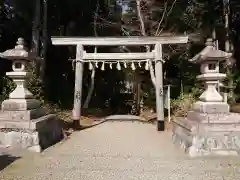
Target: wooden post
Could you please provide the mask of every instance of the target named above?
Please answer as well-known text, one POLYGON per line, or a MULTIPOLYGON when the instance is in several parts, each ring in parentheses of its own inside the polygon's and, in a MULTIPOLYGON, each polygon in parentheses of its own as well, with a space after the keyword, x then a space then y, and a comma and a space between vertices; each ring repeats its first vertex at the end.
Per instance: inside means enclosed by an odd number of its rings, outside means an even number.
POLYGON ((171 107, 171 87, 169 83, 168 88, 168 92, 167 96, 168 100, 168 121, 170 124, 171 118, 171 109, 170 111, 171 107))
POLYGON ((160 131, 164 131, 165 127, 164 120, 164 111, 163 94, 163 76, 162 65, 163 61, 162 52, 162 44, 158 43, 155 46, 155 67, 156 85, 156 102, 157 120, 157 130, 160 131))
POLYGON ((83 54, 84 52, 83 45, 79 44, 77 45, 76 54, 76 58, 75 75, 75 84, 74 101, 74 107, 72 113, 72 119, 76 121, 79 121, 81 116, 81 108, 82 90, 82 86, 83 70, 83 62, 80 60, 83 60, 83 54))

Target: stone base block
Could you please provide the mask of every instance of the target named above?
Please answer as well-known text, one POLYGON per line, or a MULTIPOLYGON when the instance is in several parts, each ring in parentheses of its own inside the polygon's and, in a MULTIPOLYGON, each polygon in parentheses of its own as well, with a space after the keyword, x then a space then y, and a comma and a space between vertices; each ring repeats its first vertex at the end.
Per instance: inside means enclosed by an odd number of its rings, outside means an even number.
POLYGON ((50 146, 60 141, 63 137, 63 132, 59 122, 55 115, 49 114, 51 115, 47 115, 40 118, 29 121, 18 121, 20 122, 12 121, 0 121, 0 146, 10 147, 14 148, 18 148, 27 149, 31 151, 40 152, 50 146))
POLYGON ((202 113, 193 111, 189 111, 187 117, 188 121, 189 120, 200 122, 206 124, 206 123, 211 124, 217 123, 218 124, 220 123, 225 124, 229 124, 230 122, 234 124, 240 124, 240 115, 237 113, 220 113, 214 114, 202 113))
POLYGON ((223 102, 203 102, 199 101, 193 104, 193 110, 197 112, 204 113, 212 114, 221 113, 229 113, 229 105, 227 103, 223 102))
POLYGON ((27 110, 40 108, 40 102, 38 100, 34 99, 8 99, 2 102, 2 111, 23 111, 27 110))
MULTIPOLYGON (((173 142, 181 147, 189 156, 194 157, 200 156, 231 155, 240 155, 240 122, 235 122, 237 121, 225 123, 218 122, 220 123, 202 123, 200 122, 182 118, 178 118, 173 120, 173 142)), ((238 115, 239 121, 240 119, 240 115, 238 115)))
POLYGON ((0 114, 0 121, 30 121, 30 120, 39 118, 45 115, 46 115, 46 109, 42 108, 37 108, 39 109, 35 109, 23 111, 1 111, 0 114))

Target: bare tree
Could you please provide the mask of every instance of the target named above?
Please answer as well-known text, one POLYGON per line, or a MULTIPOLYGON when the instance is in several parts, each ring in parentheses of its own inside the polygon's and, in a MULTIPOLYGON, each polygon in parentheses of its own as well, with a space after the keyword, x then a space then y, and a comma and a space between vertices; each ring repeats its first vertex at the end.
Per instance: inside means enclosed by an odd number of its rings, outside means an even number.
MULTIPOLYGON (((174 0, 170 6, 170 8, 168 8, 169 4, 168 5, 168 0, 166 0, 164 4, 164 9, 161 17, 157 25, 157 27, 154 34, 156 35, 154 36, 160 36, 160 35, 163 30, 163 26, 164 21, 169 15, 172 11, 174 6, 175 6, 176 2, 176 0, 174 0)), ((146 32, 145 24, 143 16, 141 3, 147 0, 134 0, 136 1, 137 11, 138 19, 140 23, 140 27, 141 35, 144 36, 148 36, 146 32)), ((152 82, 155 88, 156 84, 156 79, 154 70, 151 59, 150 61, 149 59, 149 65, 150 75, 152 82)), ((146 46, 147 53, 151 51, 151 47, 150 46, 146 46)))

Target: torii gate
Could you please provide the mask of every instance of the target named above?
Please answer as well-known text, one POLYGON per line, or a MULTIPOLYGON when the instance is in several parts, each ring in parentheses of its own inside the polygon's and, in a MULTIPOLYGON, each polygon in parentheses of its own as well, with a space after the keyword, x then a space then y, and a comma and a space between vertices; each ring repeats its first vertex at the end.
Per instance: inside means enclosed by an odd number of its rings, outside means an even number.
POLYGON ((164 131, 164 116, 163 93, 163 75, 162 68, 163 60, 162 45, 167 44, 173 44, 188 43, 188 36, 158 37, 139 37, 133 36, 135 37, 53 37, 51 38, 53 45, 67 45, 76 46, 76 53, 75 84, 74 101, 74 105, 72 115, 73 120, 79 120, 81 116, 81 106, 82 88, 83 64, 85 62, 90 62, 90 63, 98 61, 103 63, 113 61, 119 62, 123 62, 126 60, 130 60, 134 61, 141 60, 146 60, 144 61, 153 60, 155 63, 156 89, 156 100, 157 122, 157 131, 164 131), (84 46, 145 46, 148 45, 154 45, 154 50, 150 52, 128 53, 88 53, 84 50, 84 46))

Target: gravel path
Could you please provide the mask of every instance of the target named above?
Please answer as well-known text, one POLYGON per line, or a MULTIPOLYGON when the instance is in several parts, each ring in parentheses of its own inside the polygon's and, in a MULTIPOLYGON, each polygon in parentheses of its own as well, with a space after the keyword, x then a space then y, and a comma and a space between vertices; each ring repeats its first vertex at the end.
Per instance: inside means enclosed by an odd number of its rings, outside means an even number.
MULTIPOLYGON (((5 180, 13 179, 18 180, 94 180, 189 180, 240 180, 240 158, 233 157, 219 158, 192 159, 187 157, 184 153, 173 145, 171 141, 171 132, 156 132, 156 126, 149 124, 145 124, 137 122, 107 122, 100 125, 78 132, 73 133, 69 139, 50 148, 40 154, 28 153, 16 161, 0 172, 0 179, 5 180)), ((1 162, 1 154, 0 156, 0 164, 1 162)))

